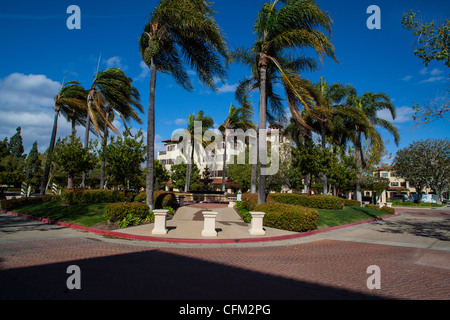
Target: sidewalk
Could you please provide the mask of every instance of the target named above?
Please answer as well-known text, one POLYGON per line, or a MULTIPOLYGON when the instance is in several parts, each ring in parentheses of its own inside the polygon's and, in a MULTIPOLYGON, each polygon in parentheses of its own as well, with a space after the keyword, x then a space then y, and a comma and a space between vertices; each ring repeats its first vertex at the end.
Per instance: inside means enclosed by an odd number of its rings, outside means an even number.
MULTIPOLYGON (((299 233, 282 230, 272 228, 264 227, 266 235, 262 236, 254 236, 249 233, 250 224, 244 222, 234 208, 224 207, 218 207, 218 205, 211 204, 208 206, 194 205, 186 206, 179 208, 172 219, 167 221, 166 226, 169 232, 165 235, 157 235, 161 238, 174 239, 218 239, 222 240, 229 239, 247 239, 268 238, 295 235, 299 233), (202 213, 209 210, 214 211, 218 213, 216 220, 216 225, 217 237, 202 237, 202 232, 204 223, 202 213)), ((155 225, 151 223, 143 225, 114 230, 114 232, 138 236, 152 236, 152 231, 155 225)))

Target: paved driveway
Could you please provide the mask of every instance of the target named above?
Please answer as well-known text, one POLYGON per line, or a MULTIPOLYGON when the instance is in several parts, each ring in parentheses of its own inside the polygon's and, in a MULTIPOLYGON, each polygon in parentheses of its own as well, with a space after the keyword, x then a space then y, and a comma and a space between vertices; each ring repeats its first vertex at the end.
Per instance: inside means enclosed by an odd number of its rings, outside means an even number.
POLYGON ((163 244, 113 239, 0 214, 0 299, 200 299, 204 300, 225 299, 265 300, 280 299, 286 300, 297 299, 450 299, 450 241, 448 211, 402 211, 401 217, 288 241, 241 245, 197 245, 163 244), (70 265, 78 265, 81 271, 81 290, 68 290, 66 283, 68 278, 67 269, 70 265), (381 289, 371 289, 367 288, 368 267, 373 265, 379 266, 381 289))

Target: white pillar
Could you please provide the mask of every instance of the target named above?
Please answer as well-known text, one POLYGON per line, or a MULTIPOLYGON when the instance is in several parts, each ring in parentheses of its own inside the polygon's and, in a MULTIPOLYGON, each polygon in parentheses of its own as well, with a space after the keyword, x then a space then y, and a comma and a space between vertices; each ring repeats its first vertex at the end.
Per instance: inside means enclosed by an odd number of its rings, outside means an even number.
POLYGON ((155 218, 154 225, 154 229, 152 230, 152 234, 157 235, 163 235, 167 234, 168 231, 166 227, 166 216, 169 210, 153 210, 153 213, 155 218))
POLYGON ((263 218, 265 214, 264 212, 250 212, 250 213, 252 217, 250 228, 249 230, 250 234, 255 235, 265 235, 265 232, 263 228, 263 218))
POLYGON ((203 211, 202 214, 203 214, 204 222, 204 227, 202 231, 202 236, 205 237, 215 237, 218 235, 215 229, 215 223, 218 212, 208 211, 203 211))

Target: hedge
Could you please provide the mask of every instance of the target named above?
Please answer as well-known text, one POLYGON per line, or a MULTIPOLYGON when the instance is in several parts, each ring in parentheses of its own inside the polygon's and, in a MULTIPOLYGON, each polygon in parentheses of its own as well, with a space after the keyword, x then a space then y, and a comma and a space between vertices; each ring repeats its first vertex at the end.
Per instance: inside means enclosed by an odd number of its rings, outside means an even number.
MULTIPOLYGON (((153 195, 154 201, 154 205, 155 209, 162 209, 170 207, 170 208, 177 209, 179 205, 176 197, 174 193, 172 192, 159 191, 155 191, 153 195)), ((146 193, 144 192, 138 194, 133 201, 146 203, 146 193)))
POLYGON ((133 202, 135 194, 131 192, 128 193, 127 196, 124 196, 122 191, 114 190, 74 190, 64 189, 61 195, 61 201, 71 205, 78 204, 106 203, 129 202, 133 202))
POLYGON ((360 201, 357 200, 343 199, 344 201, 344 205, 347 206, 356 206, 360 207, 361 205, 360 201))
POLYGON ((255 207, 255 211, 260 211, 265 213, 263 221, 264 226, 296 232, 304 232, 317 229, 317 224, 319 219, 319 215, 316 209, 302 207, 297 205, 293 205, 277 203, 272 201, 268 201, 255 207))
POLYGON ((154 220, 154 215, 149 210, 148 206, 144 203, 130 202, 124 203, 116 203, 110 204, 105 207, 105 216, 107 220, 113 222, 113 223, 122 221, 129 215, 130 215, 141 220, 145 220, 150 222, 154 220))
POLYGON ((394 208, 385 206, 380 208, 378 205, 368 204, 367 203, 364 207, 373 209, 378 210, 379 210, 393 214, 395 214, 395 210, 394 208))
POLYGON ((3 200, 1 201, 1 205, 2 209, 10 211, 20 207, 32 204, 36 204, 51 201, 58 201, 61 199, 59 195, 55 195, 53 196, 46 196, 30 197, 13 199, 7 200, 3 200))
POLYGON ((272 200, 276 202, 297 205, 302 206, 310 208, 325 209, 343 209, 345 203, 344 199, 335 196, 327 195, 311 195, 295 194, 280 193, 276 194, 268 194, 268 201, 272 200))

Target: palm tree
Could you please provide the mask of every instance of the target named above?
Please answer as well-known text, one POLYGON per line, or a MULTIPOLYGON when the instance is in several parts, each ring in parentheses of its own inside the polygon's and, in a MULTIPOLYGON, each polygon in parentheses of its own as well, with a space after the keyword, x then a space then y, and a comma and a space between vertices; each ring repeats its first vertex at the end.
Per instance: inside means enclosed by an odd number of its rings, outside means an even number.
POLYGON ((217 24, 212 16, 213 12, 211 3, 205 0, 160 0, 159 4, 152 13, 149 22, 144 26, 144 31, 139 38, 139 50, 142 58, 151 70, 148 112, 147 145, 147 175, 146 182, 147 204, 153 210, 153 188, 154 172, 155 100, 156 77, 158 71, 172 75, 177 83, 187 90, 192 90, 193 87, 183 62, 188 63, 196 72, 202 84, 216 90, 215 79, 224 80, 226 73, 221 61, 221 56, 229 62, 228 50, 226 44, 217 24))
MULTIPOLYGON (((94 80, 87 97, 87 111, 85 141, 85 148, 89 143, 89 131, 91 121, 99 136, 103 139, 103 144, 106 145, 108 136, 108 127, 117 134, 119 134, 118 130, 112 124, 113 119, 112 112, 118 114, 127 128, 126 121, 134 120, 141 124, 142 122, 136 111, 143 112, 143 107, 140 103, 140 96, 138 90, 132 86, 132 79, 128 78, 123 71, 117 68, 109 68, 96 74, 94 80), (100 132, 104 130, 104 135, 100 132), (103 122, 104 127, 100 126, 103 122)), ((85 174, 83 174, 83 180, 82 185, 85 186, 85 174)), ((100 185, 103 186, 103 180, 100 185)))
MULTIPOLYGON (((329 38, 315 28, 322 27, 331 34, 331 20, 328 14, 322 11, 313 0, 285 0, 280 8, 276 7, 278 0, 264 4, 257 18, 254 28, 257 38, 251 50, 238 49, 234 56, 238 61, 251 65, 253 77, 258 80, 260 94, 259 115, 259 130, 266 130, 267 99, 270 88, 268 85, 269 75, 278 73, 285 90, 292 116, 299 126, 305 125, 298 109, 298 101, 305 109, 310 110, 307 100, 309 95, 302 93, 303 83, 298 72, 315 66, 311 59, 299 58, 294 58, 290 55, 286 54, 286 50, 306 47, 314 49, 321 59, 326 55, 334 59, 334 49, 329 38)), ((263 174, 265 166, 263 165, 264 161, 260 161, 260 175, 258 193, 258 203, 265 202, 266 180, 263 174)), ((261 144, 258 148, 261 154, 265 154, 265 146, 261 144)))
POLYGON ((201 110, 196 113, 198 114, 193 114, 188 116, 188 122, 187 131, 189 132, 191 139, 190 144, 191 148, 190 161, 187 161, 186 177, 185 184, 185 192, 189 191, 191 180, 190 182, 192 168, 194 161, 194 157, 195 143, 200 143, 204 147, 207 143, 203 139, 204 133, 208 130, 212 129, 214 125, 214 122, 212 118, 204 115, 204 111, 201 110), (202 127, 201 137, 196 136, 195 131, 195 122, 200 122, 202 127))
POLYGON ((82 124, 81 118, 86 112, 86 102, 87 92, 78 81, 69 81, 69 82, 63 83, 61 88, 57 95, 54 98, 55 103, 54 108, 55 112, 54 123, 44 171, 43 179, 41 184, 40 193, 41 195, 45 195, 49 178, 50 166, 49 156, 55 146, 59 114, 60 116, 61 112, 66 118, 71 120, 73 124, 72 127, 72 132, 76 122, 82 124))
POLYGON ((379 93, 365 92, 362 96, 354 95, 350 95, 347 100, 346 104, 351 107, 354 112, 360 114, 359 122, 355 123, 347 130, 353 130, 353 135, 352 139, 355 146, 355 155, 358 166, 361 169, 360 174, 356 182, 356 192, 357 200, 362 201, 361 190, 361 183, 363 171, 365 170, 367 163, 374 163, 378 162, 384 149, 384 145, 380 134, 375 127, 380 127, 386 130, 393 135, 395 144, 399 146, 400 136, 399 131, 393 124, 386 120, 382 119, 377 116, 376 112, 387 109, 395 121, 396 116, 396 111, 395 107, 391 102, 389 97, 383 93, 379 93), (370 140, 369 143, 371 150, 369 159, 364 159, 362 146, 363 136, 370 140), (362 122, 362 114, 366 120, 362 122))

